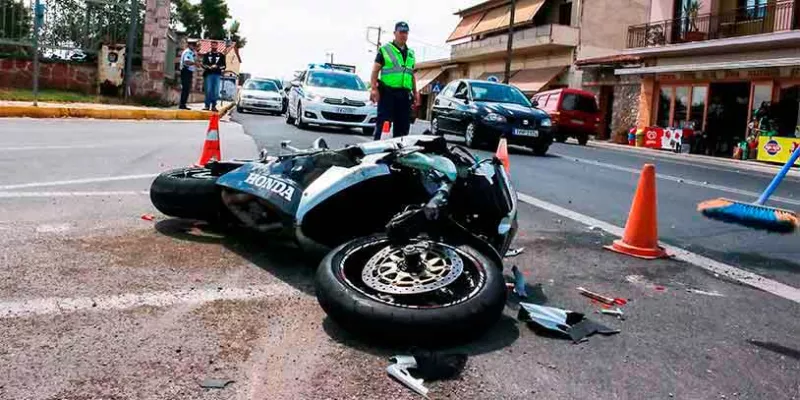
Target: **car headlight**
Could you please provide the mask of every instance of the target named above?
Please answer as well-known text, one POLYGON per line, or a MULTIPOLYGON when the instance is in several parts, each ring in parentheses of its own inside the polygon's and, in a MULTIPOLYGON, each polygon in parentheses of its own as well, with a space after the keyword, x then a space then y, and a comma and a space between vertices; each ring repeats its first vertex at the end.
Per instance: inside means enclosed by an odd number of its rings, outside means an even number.
POLYGON ((494 113, 490 113, 483 117, 484 121, 500 123, 504 123, 507 121, 505 117, 501 115, 494 113))
POLYGON ((304 97, 305 97, 306 100, 314 102, 321 102, 325 99, 323 96, 319 95, 312 94, 310 93, 306 93, 304 97))
POLYGON ((540 125, 542 127, 550 127, 552 126, 552 122, 550 118, 543 118, 545 119, 541 120, 540 125))

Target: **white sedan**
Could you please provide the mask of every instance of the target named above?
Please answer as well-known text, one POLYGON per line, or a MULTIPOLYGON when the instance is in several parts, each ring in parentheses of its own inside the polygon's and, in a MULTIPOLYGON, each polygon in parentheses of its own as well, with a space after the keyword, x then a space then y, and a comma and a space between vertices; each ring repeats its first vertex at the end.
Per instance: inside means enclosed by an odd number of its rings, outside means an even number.
POLYGON ((283 111, 283 96, 281 91, 278 87, 272 80, 248 79, 245 83, 240 93, 237 105, 237 111, 241 113, 248 111, 264 111, 279 114, 283 111))

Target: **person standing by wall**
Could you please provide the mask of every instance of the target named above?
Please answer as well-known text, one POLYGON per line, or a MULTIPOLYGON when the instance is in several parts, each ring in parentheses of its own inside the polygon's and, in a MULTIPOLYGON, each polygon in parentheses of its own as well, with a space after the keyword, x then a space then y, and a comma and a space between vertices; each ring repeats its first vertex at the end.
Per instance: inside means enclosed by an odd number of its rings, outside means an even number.
POLYGON ((187 103, 192 84, 193 73, 194 73, 196 66, 196 55, 195 50, 196 44, 193 42, 187 42, 187 47, 182 53, 180 60, 181 92, 179 104, 179 109, 188 110, 187 103))
POLYGON ((217 102, 219 97, 221 76, 226 68, 226 63, 225 56, 221 53, 219 48, 225 45, 221 42, 215 42, 210 52, 204 55, 202 64, 204 69, 205 83, 205 105, 204 110, 208 110, 217 111, 217 102))
POLYGON ((408 135, 410 127, 411 108, 420 104, 420 96, 417 90, 414 74, 415 58, 413 50, 408 48, 407 44, 409 28, 407 22, 398 22, 395 26, 393 41, 381 47, 376 57, 371 76, 371 101, 378 103, 378 113, 374 137, 376 141, 380 139, 382 127, 385 121, 390 121, 393 125, 393 136, 398 137, 408 135))

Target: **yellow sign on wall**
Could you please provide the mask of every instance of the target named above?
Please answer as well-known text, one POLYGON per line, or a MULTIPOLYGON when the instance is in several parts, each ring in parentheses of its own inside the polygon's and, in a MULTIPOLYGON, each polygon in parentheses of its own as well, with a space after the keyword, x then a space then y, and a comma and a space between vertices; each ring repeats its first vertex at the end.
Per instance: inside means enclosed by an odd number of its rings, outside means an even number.
MULTIPOLYGON (((795 149, 800 146, 800 138, 774 137, 761 136, 759 139, 759 143, 757 160, 775 163, 784 164, 786 163, 795 149)), ((800 165, 800 159, 794 164, 796 165, 800 165)))

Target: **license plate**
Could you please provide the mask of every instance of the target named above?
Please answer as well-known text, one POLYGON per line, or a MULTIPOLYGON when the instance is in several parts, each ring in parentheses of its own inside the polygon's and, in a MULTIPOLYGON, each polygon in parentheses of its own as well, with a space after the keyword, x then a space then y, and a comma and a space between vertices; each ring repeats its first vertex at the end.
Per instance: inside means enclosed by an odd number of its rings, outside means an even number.
POLYGON ((584 123, 584 121, 579 119, 572 119, 571 122, 575 124, 583 125, 584 123))
POLYGON ((354 114, 355 112, 355 110, 351 108, 336 108, 336 112, 342 114, 354 114))
POLYGON ((536 130, 522 129, 515 129, 514 134, 518 136, 538 137, 538 131, 536 130))

